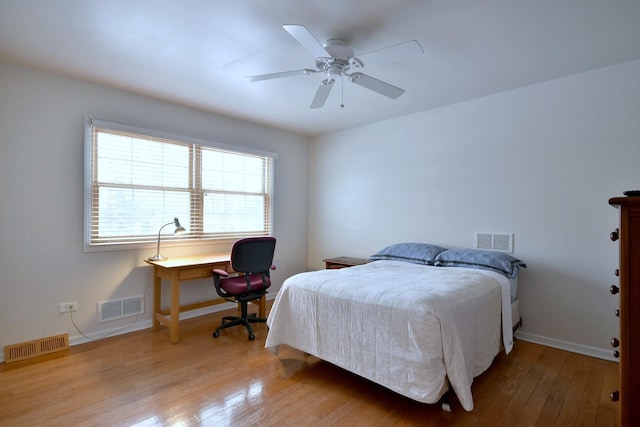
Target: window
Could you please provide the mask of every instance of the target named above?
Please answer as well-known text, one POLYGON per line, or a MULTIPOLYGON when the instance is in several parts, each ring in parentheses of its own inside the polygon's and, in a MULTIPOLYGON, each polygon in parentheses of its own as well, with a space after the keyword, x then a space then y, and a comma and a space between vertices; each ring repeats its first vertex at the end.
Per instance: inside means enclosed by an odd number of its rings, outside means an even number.
POLYGON ((159 228, 176 217, 187 230, 186 234, 176 236, 167 228, 162 241, 175 239, 196 241, 216 239, 234 239, 242 237, 270 235, 272 231, 272 176, 275 154, 243 149, 137 128, 122 124, 97 120, 86 117, 86 142, 85 249, 91 251, 105 246, 143 244, 156 241, 159 228))

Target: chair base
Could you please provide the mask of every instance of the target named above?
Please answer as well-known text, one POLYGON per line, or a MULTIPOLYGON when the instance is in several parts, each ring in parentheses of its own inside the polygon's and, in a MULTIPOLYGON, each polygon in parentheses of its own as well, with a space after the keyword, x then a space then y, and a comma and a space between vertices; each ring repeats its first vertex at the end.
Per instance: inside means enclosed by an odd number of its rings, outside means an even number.
POLYGON ((225 316, 222 320, 222 324, 213 332, 212 336, 215 338, 219 337, 221 330, 231 327, 239 325, 243 325, 247 330, 249 334, 248 339, 252 342, 255 338, 251 324, 252 323, 263 323, 268 320, 265 318, 260 318, 255 314, 250 314, 245 317, 229 316, 225 316))

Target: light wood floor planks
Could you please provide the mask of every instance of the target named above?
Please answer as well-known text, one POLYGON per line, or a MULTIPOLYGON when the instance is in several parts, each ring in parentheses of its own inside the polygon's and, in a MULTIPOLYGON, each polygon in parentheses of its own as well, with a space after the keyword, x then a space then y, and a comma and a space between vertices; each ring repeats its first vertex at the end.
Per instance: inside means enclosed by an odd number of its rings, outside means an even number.
POLYGON ((516 340, 512 354, 498 356, 489 370, 474 381, 473 390, 475 409, 466 413, 454 399, 452 413, 443 412, 439 405, 426 405, 405 398, 323 361, 288 347, 282 347, 278 356, 263 348, 267 330, 265 324, 255 325, 256 341, 248 342, 246 331, 239 327, 223 331, 220 338, 212 339, 211 334, 224 312, 181 321, 181 342, 175 345, 169 344, 166 327, 156 333, 146 330, 73 347, 65 352, 44 356, 37 360, 0 364, 0 426, 134 426, 306 426, 545 426, 615 426, 617 405, 609 401, 609 393, 617 387, 618 364, 516 340))

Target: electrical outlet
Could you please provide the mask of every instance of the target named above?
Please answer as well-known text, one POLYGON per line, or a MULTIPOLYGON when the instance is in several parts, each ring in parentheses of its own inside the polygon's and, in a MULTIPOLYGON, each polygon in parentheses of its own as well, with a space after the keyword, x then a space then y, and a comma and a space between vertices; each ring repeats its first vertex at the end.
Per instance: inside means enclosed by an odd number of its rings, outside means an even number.
POLYGON ((78 310, 78 303, 76 302, 67 302, 65 303, 60 303, 59 306, 59 313, 64 313, 76 311, 78 310))

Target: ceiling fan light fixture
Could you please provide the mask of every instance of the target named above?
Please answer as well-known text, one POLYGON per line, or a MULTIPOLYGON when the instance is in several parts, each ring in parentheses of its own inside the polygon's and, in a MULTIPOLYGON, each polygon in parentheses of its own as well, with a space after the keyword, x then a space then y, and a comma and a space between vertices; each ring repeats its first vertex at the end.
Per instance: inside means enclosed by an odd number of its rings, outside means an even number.
POLYGON ((341 76, 343 71, 343 67, 339 65, 330 65, 326 67, 326 71, 329 79, 335 80, 341 76))

